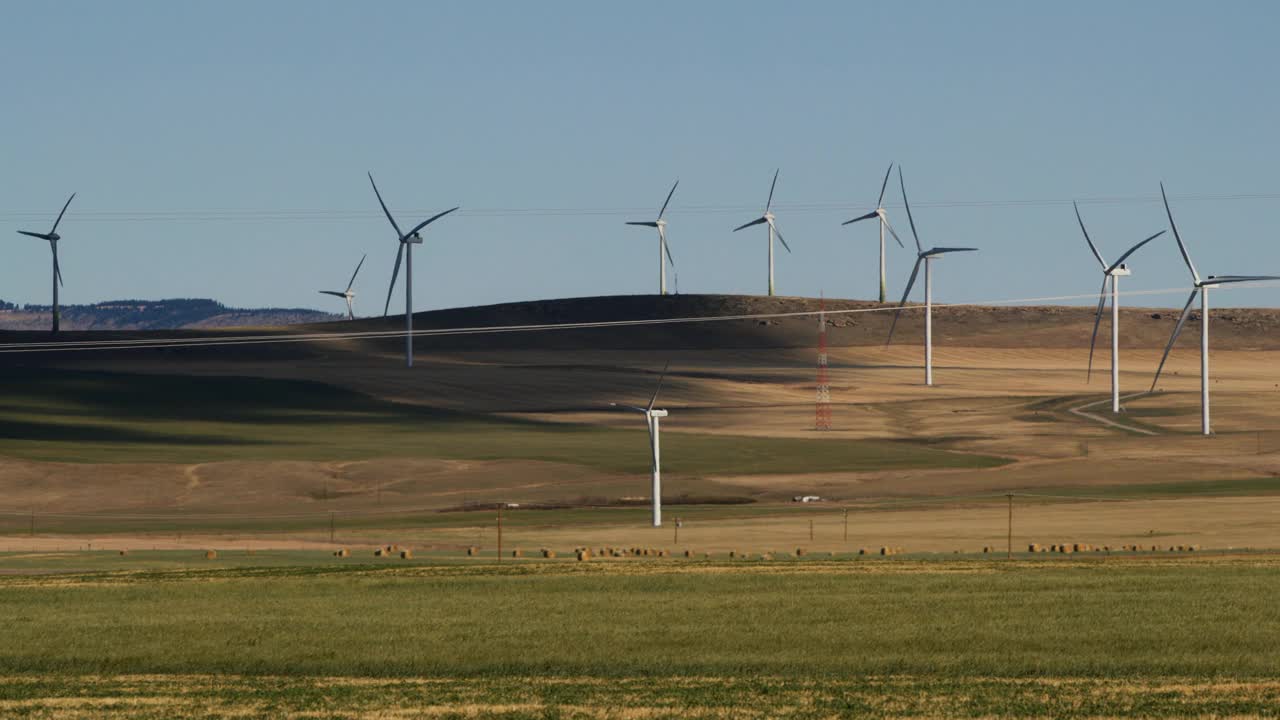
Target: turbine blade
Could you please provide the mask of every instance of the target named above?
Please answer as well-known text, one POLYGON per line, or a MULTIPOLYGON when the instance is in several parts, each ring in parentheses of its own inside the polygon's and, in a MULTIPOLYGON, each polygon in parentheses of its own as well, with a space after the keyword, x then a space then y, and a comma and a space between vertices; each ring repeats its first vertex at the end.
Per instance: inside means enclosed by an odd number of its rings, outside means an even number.
POLYGON ((388 314, 391 297, 395 284, 398 278, 398 272, 400 268, 404 251, 404 242, 400 241, 392 276, 384 309, 384 317, 388 314))
POLYGON ((1087 231, 1080 215, 1077 202, 1072 201, 1080 228, 1092 252, 1105 271, 1107 264, 1092 241, 1087 231))
POLYGON ((1106 269, 1106 273, 1111 273, 1117 268, 1121 266, 1125 260, 1137 250, 1146 244, 1167 232, 1163 230, 1148 237, 1125 252, 1116 262, 1106 269))
POLYGON ((656 222, 648 221, 628 221, 624 224, 635 226, 654 227, 658 227, 658 224, 656 222))
POLYGON ((766 212, 768 212, 771 207, 772 198, 774 194, 774 190, 776 186, 776 182, 778 178, 778 173, 780 172, 780 168, 775 170, 775 175, 774 175, 766 207, 766 212))
POLYGON ((1217 284, 1236 283, 1260 281, 1280 280, 1280 276, 1211 276, 1205 284, 1217 284))
POLYGON ((661 374, 656 388, 647 407, 647 410, 652 411, 661 389, 671 361, 667 361, 661 374))
POLYGON ((403 238, 404 234, 400 230, 398 225, 392 216, 383 200, 370 172, 368 175, 378 200, 386 216, 397 233, 398 238, 403 238))
POLYGON ((1198 287, 1192 291, 1187 300, 1163 354, 1152 382, 1150 391, 1154 392, 1159 378, 1168 356, 1190 313, 1191 306, 1197 295, 1202 290, 1198 287))
POLYGON ((977 248, 961 247, 934 247, 924 253, 921 255, 931 257, 954 252, 960 252, 977 251, 977 248))
POLYGON ((334 291, 320 290, 319 293, 333 296, 345 298, 346 297, 345 293, 334 291))
POLYGON ((924 260, 923 256, 918 257, 899 305, 898 309, 895 313, 888 336, 886 340, 886 346, 890 345, 898 321, 901 314, 901 310, 904 305, 917 278, 920 266, 924 260))
POLYGON ((734 228, 733 232, 736 232, 746 228, 761 224, 768 222, 768 218, 762 217, 747 223, 734 228))
POLYGON ((411 236, 413 235, 423 228, 437 220, 449 214, 454 212, 460 208, 460 206, 458 206, 437 214, 419 224, 409 231, 407 236, 411 236))
POLYGON ((659 213, 658 218, 660 220, 662 219, 673 195, 680 181, 677 179, 670 191, 659 213))
POLYGON ((76 195, 74 192, 66 202, 55 222, 49 234, 51 235, 55 233, 57 227, 70 204, 76 195))
POLYGON ((891 235, 894 239, 901 247, 905 249, 905 246, 896 232, 892 226, 886 218, 883 219, 885 226, 889 231, 891 235))
POLYGON ((903 180, 903 175, 901 170, 901 166, 898 167, 899 173, 900 186, 902 193, 905 207, 907 212, 912 233, 919 252, 923 254, 923 249, 918 237, 912 214, 910 210, 909 203, 905 189, 905 184, 903 180))
POLYGON ((877 204, 877 208, 881 208, 883 205, 883 199, 893 166, 891 162, 886 171, 886 174, 882 183, 882 187, 877 204))
POLYGON ((1181 254, 1192 275, 1194 280, 1198 285, 1201 281, 1189 255, 1189 253, 1182 240, 1174 222, 1168 202, 1163 183, 1160 183, 1162 197, 1171 228, 1174 234, 1181 254))
POLYGON ((778 229, 775 223, 769 222, 770 226, 777 237, 789 254, 792 252, 789 246, 778 229))
POLYGON ((662 246, 668 260, 674 269, 675 265, 674 260, 670 252, 668 244, 665 235, 665 231, 659 226, 660 239, 662 246))
POLYGON ((47 234, 43 234, 29 231, 18 230, 17 232, 20 234, 48 241, 52 238, 47 234))
POLYGON ((842 226, 847 225, 861 221, 878 217, 879 213, 877 211, 873 211, 863 215, 844 222, 843 221, 842 226))
POLYGON ((1094 355, 1097 335, 1101 319, 1105 306, 1107 294, 1106 293, 1107 283, 1110 277, 1105 275, 1099 295, 1099 300, 1095 316, 1095 321, 1091 338, 1089 356, 1087 374, 1087 382, 1091 381, 1091 375, 1092 363, 1094 355))
POLYGON ((361 260, 358 264, 357 267, 353 273, 346 289, 349 291, 353 285, 357 275, 361 268, 364 262, 367 257, 367 254, 363 255, 361 260))
POLYGON ((59 286, 63 286, 64 284, 60 269, 56 248, 51 242, 51 247, 53 258, 53 268, 58 281, 59 286))

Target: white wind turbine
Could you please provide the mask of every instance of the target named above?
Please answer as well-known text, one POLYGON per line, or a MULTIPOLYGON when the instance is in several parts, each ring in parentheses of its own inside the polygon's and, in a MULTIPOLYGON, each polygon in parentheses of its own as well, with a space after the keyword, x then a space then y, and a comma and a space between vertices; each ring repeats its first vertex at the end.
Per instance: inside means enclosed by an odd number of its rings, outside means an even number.
POLYGON ((58 226, 70 203, 76 197, 74 192, 66 202, 49 233, 40 233, 22 230, 16 231, 20 234, 45 240, 49 242, 52 254, 52 317, 51 332, 55 333, 59 332, 60 321, 59 300, 59 287, 63 284, 58 259, 57 244, 61 237, 56 231, 58 226))
POLYGON ((358 264, 345 290, 340 292, 336 291, 321 290, 320 293, 339 297, 345 300, 348 312, 348 319, 354 320, 353 303, 355 295, 352 289, 355 279, 367 255, 364 255, 358 264))
POLYGON ((774 246, 773 239, 775 235, 789 254, 791 251, 789 246, 777 228, 775 222, 775 216, 771 211, 771 203, 779 171, 776 169, 764 214, 759 218, 735 228, 734 232, 760 224, 767 224, 768 230, 768 296, 774 296, 774 246))
POLYGON ((876 209, 866 214, 844 222, 841 226, 846 226, 860 221, 875 218, 879 218, 879 302, 883 304, 886 300, 886 284, 885 235, 886 229, 891 234, 901 247, 906 248, 890 224, 883 206, 883 200, 893 166, 892 162, 886 171, 876 209))
POLYGON ((415 226, 408 233, 402 232, 383 200, 370 172, 369 179, 385 215, 397 233, 399 245, 384 311, 384 318, 388 312, 392 293, 398 276, 402 258, 404 259, 406 268, 406 289, 405 293, 406 309, 406 367, 413 367, 413 337, 412 332, 413 314, 412 291, 412 246, 423 242, 419 231, 438 219, 459 209, 455 207, 437 214, 415 226))
POLYGON ((899 169, 900 186, 911 229, 918 251, 917 258, 898 309, 895 313, 885 346, 891 343, 892 337, 902 310, 918 275, 922 262, 925 268, 925 386, 932 386, 932 296, 931 269, 932 261, 944 254, 956 252, 976 251, 978 248, 958 247, 935 247, 925 251, 921 245, 910 209, 900 166, 899 169))
POLYGON ((613 407, 621 407, 644 414, 648 428, 651 450, 651 461, 652 527, 662 527, 661 502, 660 438, 659 429, 659 419, 668 416, 668 410, 654 408, 669 365, 668 361, 663 370, 651 399, 646 407, 630 406, 611 403, 613 407))
POLYGON ((1085 227, 1079 212, 1077 204, 1073 203, 1080 228, 1094 256, 1100 264, 1104 275, 1091 338, 1087 375, 1087 382, 1091 377, 1091 371, 1098 329, 1106 301, 1107 284, 1110 283, 1112 316, 1111 323, 1111 371, 1112 413, 1121 413, 1119 389, 1119 305, 1118 279, 1123 276, 1129 276, 1131 272, 1124 263, 1126 259, 1144 245, 1164 234, 1163 230, 1148 237, 1125 252, 1115 263, 1108 265, 1092 241, 1085 227))
POLYGON ((1193 278, 1193 288, 1186 302, 1161 359, 1151 387, 1153 393, 1168 355, 1189 316, 1192 303, 1199 293, 1201 300, 1201 341, 1200 345, 1201 373, 1201 416, 1202 434, 1211 435, 1209 391, 1209 312, 1208 293, 1209 289, 1228 284, 1272 280, 1280 280, 1280 276, 1210 276, 1202 281, 1195 268, 1173 220, 1162 182, 1161 191, 1167 215, 1181 254, 1193 278))
POLYGON ((673 185, 655 221, 627 221, 626 225, 652 227, 658 229, 659 241, 660 295, 667 295, 666 275, 665 270, 667 260, 671 263, 674 271, 675 264, 668 248, 665 231, 667 223, 663 218, 666 210, 679 182, 678 179, 673 185))

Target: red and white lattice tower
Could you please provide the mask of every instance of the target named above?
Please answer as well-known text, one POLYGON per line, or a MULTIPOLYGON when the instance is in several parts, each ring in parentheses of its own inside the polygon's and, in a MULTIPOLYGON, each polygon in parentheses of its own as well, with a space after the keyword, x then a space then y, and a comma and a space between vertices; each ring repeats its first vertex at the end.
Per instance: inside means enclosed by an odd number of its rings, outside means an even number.
POLYGON ((820 309, 818 325, 818 370, 816 390, 816 407, 815 430, 831 430, 831 403, 828 370, 827 345, 827 324, 825 318, 825 300, 820 298, 820 309))

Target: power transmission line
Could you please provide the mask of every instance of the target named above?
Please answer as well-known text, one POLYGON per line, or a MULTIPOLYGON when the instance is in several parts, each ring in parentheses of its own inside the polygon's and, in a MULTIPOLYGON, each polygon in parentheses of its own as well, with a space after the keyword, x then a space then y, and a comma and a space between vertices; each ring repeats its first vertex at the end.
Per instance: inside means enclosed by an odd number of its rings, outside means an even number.
MULTIPOLYGON (((350 222, 374 220, 382 216, 375 210, 333 209, 195 208, 170 210, 82 211, 67 219, 72 223, 95 222, 122 223, 145 222, 350 222)), ((1068 199, 995 199, 922 201, 916 204, 921 208, 1053 207, 1070 205, 1073 201, 1083 205, 1135 205, 1160 203, 1160 195, 1129 195, 1068 199)), ((460 217, 487 218, 522 217, 620 217, 652 212, 652 207, 479 208, 463 209, 456 214, 460 217)), ((875 209, 868 205, 843 201, 795 201, 775 203, 774 208, 790 213, 807 214, 867 211, 875 209)), ((732 214, 757 210, 758 203, 673 206, 669 212, 678 215, 711 215, 732 214)), ((1171 201, 1200 202, 1280 200, 1280 193, 1237 193, 1233 194, 1205 194, 1170 196, 1171 201)), ((46 219, 47 211, 2 210, 0 221, 29 221, 46 219)), ((435 209, 406 209, 405 213, 430 213, 435 209)), ((900 204, 889 203, 885 208, 902 208, 900 204)))
MULTIPOLYGON (((294 334, 270 334, 181 338, 66 341, 26 343, 0 343, 0 354, 14 354, 48 352, 77 352, 128 349, 164 349, 315 342, 347 340, 370 340, 405 337, 405 330, 378 330, 374 331, 323 332, 294 334)), ((720 322, 815 317, 823 310, 789 312, 604 321, 425 329, 413 330, 412 336, 420 337, 501 334, 720 322)), ((1005 305, 1022 305, 1098 298, 1098 293, 1080 294, 942 304, 934 303, 936 309, 1005 305)), ((920 310, 924 305, 912 305, 863 308, 826 309, 826 315, 841 315, 920 310)), ((1180 295, 1186 291, 1185 287, 1127 291, 1126 296, 1180 295)), ((1252 287, 1276 287, 1278 283, 1260 283, 1252 287)), ((1232 290, 1241 288, 1225 286, 1218 290, 1232 290)))

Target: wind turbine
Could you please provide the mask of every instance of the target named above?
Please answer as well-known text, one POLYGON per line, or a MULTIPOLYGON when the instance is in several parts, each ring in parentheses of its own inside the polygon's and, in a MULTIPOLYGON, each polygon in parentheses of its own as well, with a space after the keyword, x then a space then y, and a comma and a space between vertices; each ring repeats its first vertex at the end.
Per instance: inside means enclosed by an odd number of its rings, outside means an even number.
POLYGON ((659 241, 660 291, 661 296, 667 294, 665 267, 668 260, 674 269, 675 263, 668 249, 665 233, 667 223, 663 218, 666 210, 679 182, 679 179, 673 185, 655 221, 648 222, 644 221, 627 221, 626 225, 652 227, 658 229, 659 241))
POLYGON ((1209 314, 1208 293, 1209 289, 1228 284, 1270 280, 1280 280, 1280 276, 1210 276, 1202 281, 1195 268, 1173 220, 1162 182, 1161 191, 1169 222, 1182 257, 1192 276, 1193 287, 1166 347, 1151 386, 1153 393, 1168 355, 1189 316, 1191 305, 1199 293, 1201 301, 1201 341, 1200 345, 1201 371, 1201 414, 1202 434, 1211 435, 1209 387, 1209 314))
POLYGON ((890 224, 883 206, 883 200, 893 166, 892 162, 886 171, 876 209, 869 213, 844 222, 841 226, 846 226, 860 221, 875 218, 879 218, 879 261, 880 281, 879 302, 884 303, 886 299, 885 232, 886 228, 900 246, 906 248, 890 224))
POLYGON ((354 320, 353 305, 355 294, 352 290, 353 283, 367 255, 366 253, 358 264, 345 290, 340 292, 336 291, 321 290, 320 293, 343 298, 346 303, 348 311, 348 319, 354 320))
POLYGON ((59 288, 63 283, 58 260, 57 244, 61 237, 56 231, 59 224, 69 205, 75 196, 74 192, 66 202, 49 233, 40 233, 22 230, 16 231, 24 235, 45 240, 49 242, 52 254, 52 265, 53 269, 52 280, 52 322, 51 331, 56 334, 59 330, 59 288))
POLYGON ((438 219, 459 209, 455 207, 437 214, 415 226, 408 233, 402 232, 383 200, 370 172, 369 179, 385 215, 395 230, 398 237, 399 246, 384 310, 384 318, 388 311, 392 293, 399 273, 402 257, 405 262, 406 289, 405 293, 406 309, 406 367, 413 367, 413 342, 412 329, 413 315, 412 292, 412 246, 423 242, 419 231, 438 219))
POLYGON ((892 337, 902 310, 918 275, 922 262, 925 269, 925 386, 932 386, 932 296, 931 267, 933 260, 947 253, 973 251, 978 248, 960 247, 935 247, 925 251, 921 245, 910 209, 900 165, 899 169, 900 186, 911 229, 918 253, 917 258, 898 309, 895 313, 885 346, 891 343, 892 337))
POLYGON ((1118 281, 1120 277, 1132 275, 1124 261, 1141 247, 1164 234, 1163 230, 1148 237, 1125 252, 1115 263, 1108 265, 1092 241, 1085 227, 1078 208, 1078 204, 1073 203, 1080 228, 1094 256, 1100 264, 1104 275, 1091 338, 1087 376, 1087 382, 1091 375, 1092 363, 1098 330, 1105 304, 1107 284, 1110 283, 1112 315, 1111 324, 1112 337, 1111 342, 1111 371, 1112 413, 1121 413, 1119 387, 1119 304, 1118 281))
POLYGON ((735 228, 734 232, 757 225, 764 224, 768 225, 768 296, 774 296, 774 254, 773 239, 775 234, 787 252, 791 253, 789 246, 777 228, 775 222, 775 216, 771 211, 771 203, 779 171, 776 169, 764 214, 759 218, 735 228))
POLYGON ((664 409, 655 409, 655 405, 670 363, 668 361, 663 370, 651 399, 646 407, 619 405, 615 402, 610 405, 616 407, 621 407, 641 413, 645 415, 649 435, 652 457, 651 461, 652 493, 652 527, 661 527, 662 523, 661 506, 661 488, 659 419, 668 416, 668 411, 664 409))

